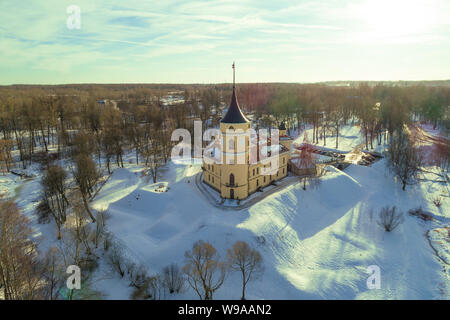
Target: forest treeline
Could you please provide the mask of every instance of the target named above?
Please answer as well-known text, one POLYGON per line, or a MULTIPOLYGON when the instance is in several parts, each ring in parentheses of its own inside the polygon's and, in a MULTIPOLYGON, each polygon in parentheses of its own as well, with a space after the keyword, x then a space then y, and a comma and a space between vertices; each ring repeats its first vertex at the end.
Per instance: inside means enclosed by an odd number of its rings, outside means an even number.
MULTIPOLYGON (((73 85, 51 86, 18 86, 0 87, 0 168, 5 173, 14 168, 27 169, 35 160, 48 169, 55 160, 70 159, 76 168, 92 167, 90 175, 95 176, 95 170, 104 169, 111 173, 112 166, 123 167, 123 154, 131 152, 135 155, 135 162, 145 165, 147 174, 157 181, 159 168, 169 160, 174 143, 170 137, 175 128, 189 129, 192 137, 194 120, 201 120, 203 129, 217 127, 228 105, 231 95, 231 86, 227 84, 214 85, 73 85)), ((301 129, 308 125, 312 126, 312 142, 338 148, 341 128, 349 123, 359 126, 364 137, 366 149, 374 149, 374 142, 379 144, 407 124, 425 120, 448 135, 449 125, 450 86, 395 85, 360 83, 350 86, 333 86, 321 84, 260 84, 239 84, 237 93, 241 107, 247 115, 251 117, 256 129, 276 127, 284 120, 290 133, 292 129, 301 129)), ((93 189, 82 181, 78 184, 83 195, 91 195, 93 189)))
MULTIPOLYGON (((167 161, 171 148, 170 134, 174 128, 185 128, 193 132, 193 119, 201 119, 204 129, 218 125, 231 96, 231 85, 217 85, 96 85, 28 86, 0 87, 0 162, 4 171, 9 171, 15 162, 11 154, 13 148, 19 151, 18 161, 24 169, 29 165, 34 157, 42 157, 42 152, 47 153, 51 145, 59 158, 67 154, 76 142, 76 135, 86 135, 90 155, 98 157, 98 164, 102 166, 102 159, 109 172, 112 163, 123 167, 123 152, 134 150, 137 162, 146 163, 154 174, 159 164, 167 161), (178 101, 167 99, 176 97, 178 101)), ((316 143, 321 139, 326 146, 328 137, 334 137, 333 145, 338 147, 339 129, 356 116, 366 139, 366 148, 373 147, 373 143, 385 129, 391 133, 402 124, 417 120, 427 121, 448 131, 449 123, 450 87, 415 85, 406 86, 360 83, 354 86, 329 86, 321 84, 242 84, 238 86, 238 97, 240 105, 247 114, 253 114, 253 122, 259 127, 275 127, 284 120, 289 128, 296 128, 306 124, 312 124, 314 128, 312 142, 316 143)))

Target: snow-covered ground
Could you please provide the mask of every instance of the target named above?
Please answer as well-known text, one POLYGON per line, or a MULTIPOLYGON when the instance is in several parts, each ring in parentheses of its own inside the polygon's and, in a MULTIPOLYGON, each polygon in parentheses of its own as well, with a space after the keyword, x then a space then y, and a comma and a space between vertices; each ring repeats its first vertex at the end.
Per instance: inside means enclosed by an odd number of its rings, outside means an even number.
MULTIPOLYGON (((361 134, 361 128, 356 125, 347 125, 341 127, 339 131, 338 144, 338 148, 336 148, 336 136, 327 135, 325 147, 323 140, 319 138, 319 142, 315 145, 322 147, 327 150, 334 151, 339 151, 348 152, 352 150, 363 143, 364 140, 361 134)), ((292 134, 295 138, 294 143, 301 144, 304 140, 305 132, 307 136, 310 143, 312 142, 313 132, 313 128, 311 125, 307 125, 305 129, 299 133, 293 132, 292 134)))
POLYGON ((429 123, 420 123, 420 127, 424 130, 429 134, 436 137, 448 137, 448 132, 445 132, 445 130, 441 130, 440 128, 433 128, 433 125, 429 123))
MULTIPOLYGON (((450 299, 450 268, 436 254, 426 236, 427 231, 448 226, 450 219, 448 186, 431 182, 422 182, 403 191, 387 170, 384 159, 368 167, 351 164, 344 172, 330 167, 317 188, 302 189, 299 183, 295 183, 243 210, 223 210, 206 201, 194 182, 194 176, 202 170, 199 164, 169 162, 163 169, 156 185, 141 175, 142 167, 127 162, 125 168, 117 168, 91 204, 94 209, 107 209, 110 215, 106 226, 124 246, 130 258, 146 265, 151 273, 160 272, 163 267, 174 262, 181 267, 184 263, 184 254, 198 240, 210 241, 223 257, 235 241, 244 240, 263 254, 265 271, 261 278, 248 284, 246 293, 247 299, 450 299), (404 223, 389 234, 376 223, 379 209, 387 205, 395 205, 404 212, 404 223), (366 283, 368 277, 367 268, 375 264, 381 269, 381 289, 368 289, 366 283), (420 206, 437 218, 426 222, 407 214, 408 210, 420 206), (443 201, 439 209, 431 202, 438 194, 443 201)), ((131 290, 127 282, 111 274, 102 263, 94 287, 103 292, 106 299, 128 299, 131 290)), ((26 214, 32 217, 40 186, 37 178, 22 184, 16 201, 26 214)), ((240 299, 240 279, 238 274, 231 274, 220 289, 214 294, 214 299, 240 299)), ((339 144, 340 151, 350 151, 363 141, 357 127, 344 127, 339 144)), ((436 235, 430 231, 440 251, 448 254, 448 239, 443 232, 436 235)), ((34 226, 48 239, 56 240, 56 233, 52 224, 34 226)), ((174 299, 198 299, 197 295, 189 288, 183 293, 168 298, 174 299)), ((1 186, 13 190, 17 188, 9 175, 1 181, 1 186)), ((334 147, 334 140, 329 138, 327 144, 334 147)))
MULTIPOLYGON (((408 188, 406 192, 386 173, 384 160, 369 167, 351 165, 345 173, 331 167, 318 189, 303 191, 298 184, 294 184, 242 211, 223 211, 207 203, 192 182, 192 176, 200 170, 200 166, 177 165, 170 163, 162 179, 170 188, 169 192, 155 193, 152 185, 145 182, 133 167, 116 170, 108 183, 102 190, 93 203, 94 208, 107 208, 111 215, 108 225, 109 230, 123 241, 132 257, 148 266, 152 272, 158 272, 173 261, 183 266, 184 252, 190 249, 196 240, 210 240, 222 255, 237 240, 243 240, 260 250, 264 257, 265 273, 260 279, 249 285, 248 299, 448 299, 449 285, 448 274, 443 272, 443 263, 436 257, 425 236, 425 232, 441 222, 425 222, 406 214, 407 210, 420 206, 435 215, 448 220, 448 212, 436 209, 429 199, 429 192, 440 192, 429 185, 419 185, 408 188), (386 233, 376 222, 376 214, 370 215, 370 207, 376 212, 385 205, 395 205, 405 212, 405 222, 391 233, 386 233), (371 264, 381 267, 381 290, 369 290, 366 285, 367 269, 371 264)), ((226 299, 239 298, 239 278, 232 274, 214 297, 226 299)), ((129 290, 110 281, 98 282, 98 287, 112 298, 128 298, 129 290)), ((174 298, 197 298, 193 291, 188 291, 174 298)), ((446 197, 441 209, 449 205, 446 197)))

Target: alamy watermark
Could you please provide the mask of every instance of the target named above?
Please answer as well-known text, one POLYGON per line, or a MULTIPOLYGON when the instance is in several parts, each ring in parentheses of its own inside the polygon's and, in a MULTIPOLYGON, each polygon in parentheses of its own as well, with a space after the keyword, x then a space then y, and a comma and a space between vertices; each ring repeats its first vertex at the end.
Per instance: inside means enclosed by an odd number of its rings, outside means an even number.
POLYGON ((71 290, 74 289, 81 289, 81 270, 78 266, 74 265, 71 265, 67 267, 66 272, 67 274, 71 274, 68 278, 66 282, 66 287, 71 290))
POLYGON ((381 287, 381 276, 380 267, 376 265, 370 265, 369 267, 368 265, 366 272, 371 275, 367 278, 366 284, 368 289, 371 290, 376 289, 380 289, 381 287))
POLYGON ((251 128, 245 130, 241 129, 227 129, 224 134, 218 128, 212 128, 208 129, 202 134, 202 121, 194 121, 194 138, 192 143, 191 133, 186 129, 180 128, 173 131, 171 136, 171 140, 179 143, 172 148, 171 160, 192 160, 192 155, 194 159, 202 159, 207 164, 250 164, 263 163, 265 166, 261 168, 261 174, 266 175, 270 175, 276 173, 279 168, 279 155, 282 147, 279 143, 279 129, 274 129, 270 130, 270 135, 267 129, 262 129, 257 131, 251 128), (202 147, 203 141, 210 142, 205 148, 202 147), (192 151, 192 144, 194 148, 192 151))
POLYGON ((78 29, 82 28, 81 27, 81 10, 79 6, 75 5, 71 5, 67 7, 66 11, 69 16, 66 21, 66 25, 69 30, 78 29))

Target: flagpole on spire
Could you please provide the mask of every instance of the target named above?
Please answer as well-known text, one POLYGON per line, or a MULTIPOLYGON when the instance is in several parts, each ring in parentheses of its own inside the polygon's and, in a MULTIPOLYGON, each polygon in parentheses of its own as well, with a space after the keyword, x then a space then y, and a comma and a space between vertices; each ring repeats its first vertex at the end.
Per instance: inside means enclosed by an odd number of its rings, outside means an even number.
POLYGON ((234 60, 232 65, 233 73, 233 91, 235 88, 235 64, 234 60))

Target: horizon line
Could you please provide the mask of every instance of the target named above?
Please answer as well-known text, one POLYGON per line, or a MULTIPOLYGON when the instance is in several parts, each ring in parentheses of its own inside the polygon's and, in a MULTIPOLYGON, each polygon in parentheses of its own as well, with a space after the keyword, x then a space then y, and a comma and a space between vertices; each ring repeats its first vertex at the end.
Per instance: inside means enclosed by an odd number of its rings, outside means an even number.
MULTIPOLYGON (((232 85, 232 82, 228 83, 228 82, 181 82, 178 83, 174 82, 111 82, 107 83, 95 82, 76 82, 74 83, 56 83, 52 84, 48 83, 27 83, 5 84, 0 84, 0 87, 23 86, 52 86, 75 85, 225 85, 229 84, 232 85)), ((327 80, 307 82, 285 82, 281 81, 267 82, 264 81, 260 82, 238 82, 235 84, 314 84, 338 82, 345 82, 349 83, 362 82, 427 82, 441 82, 450 81, 450 77, 446 79, 429 79, 407 80, 406 79, 390 80, 327 80)))

